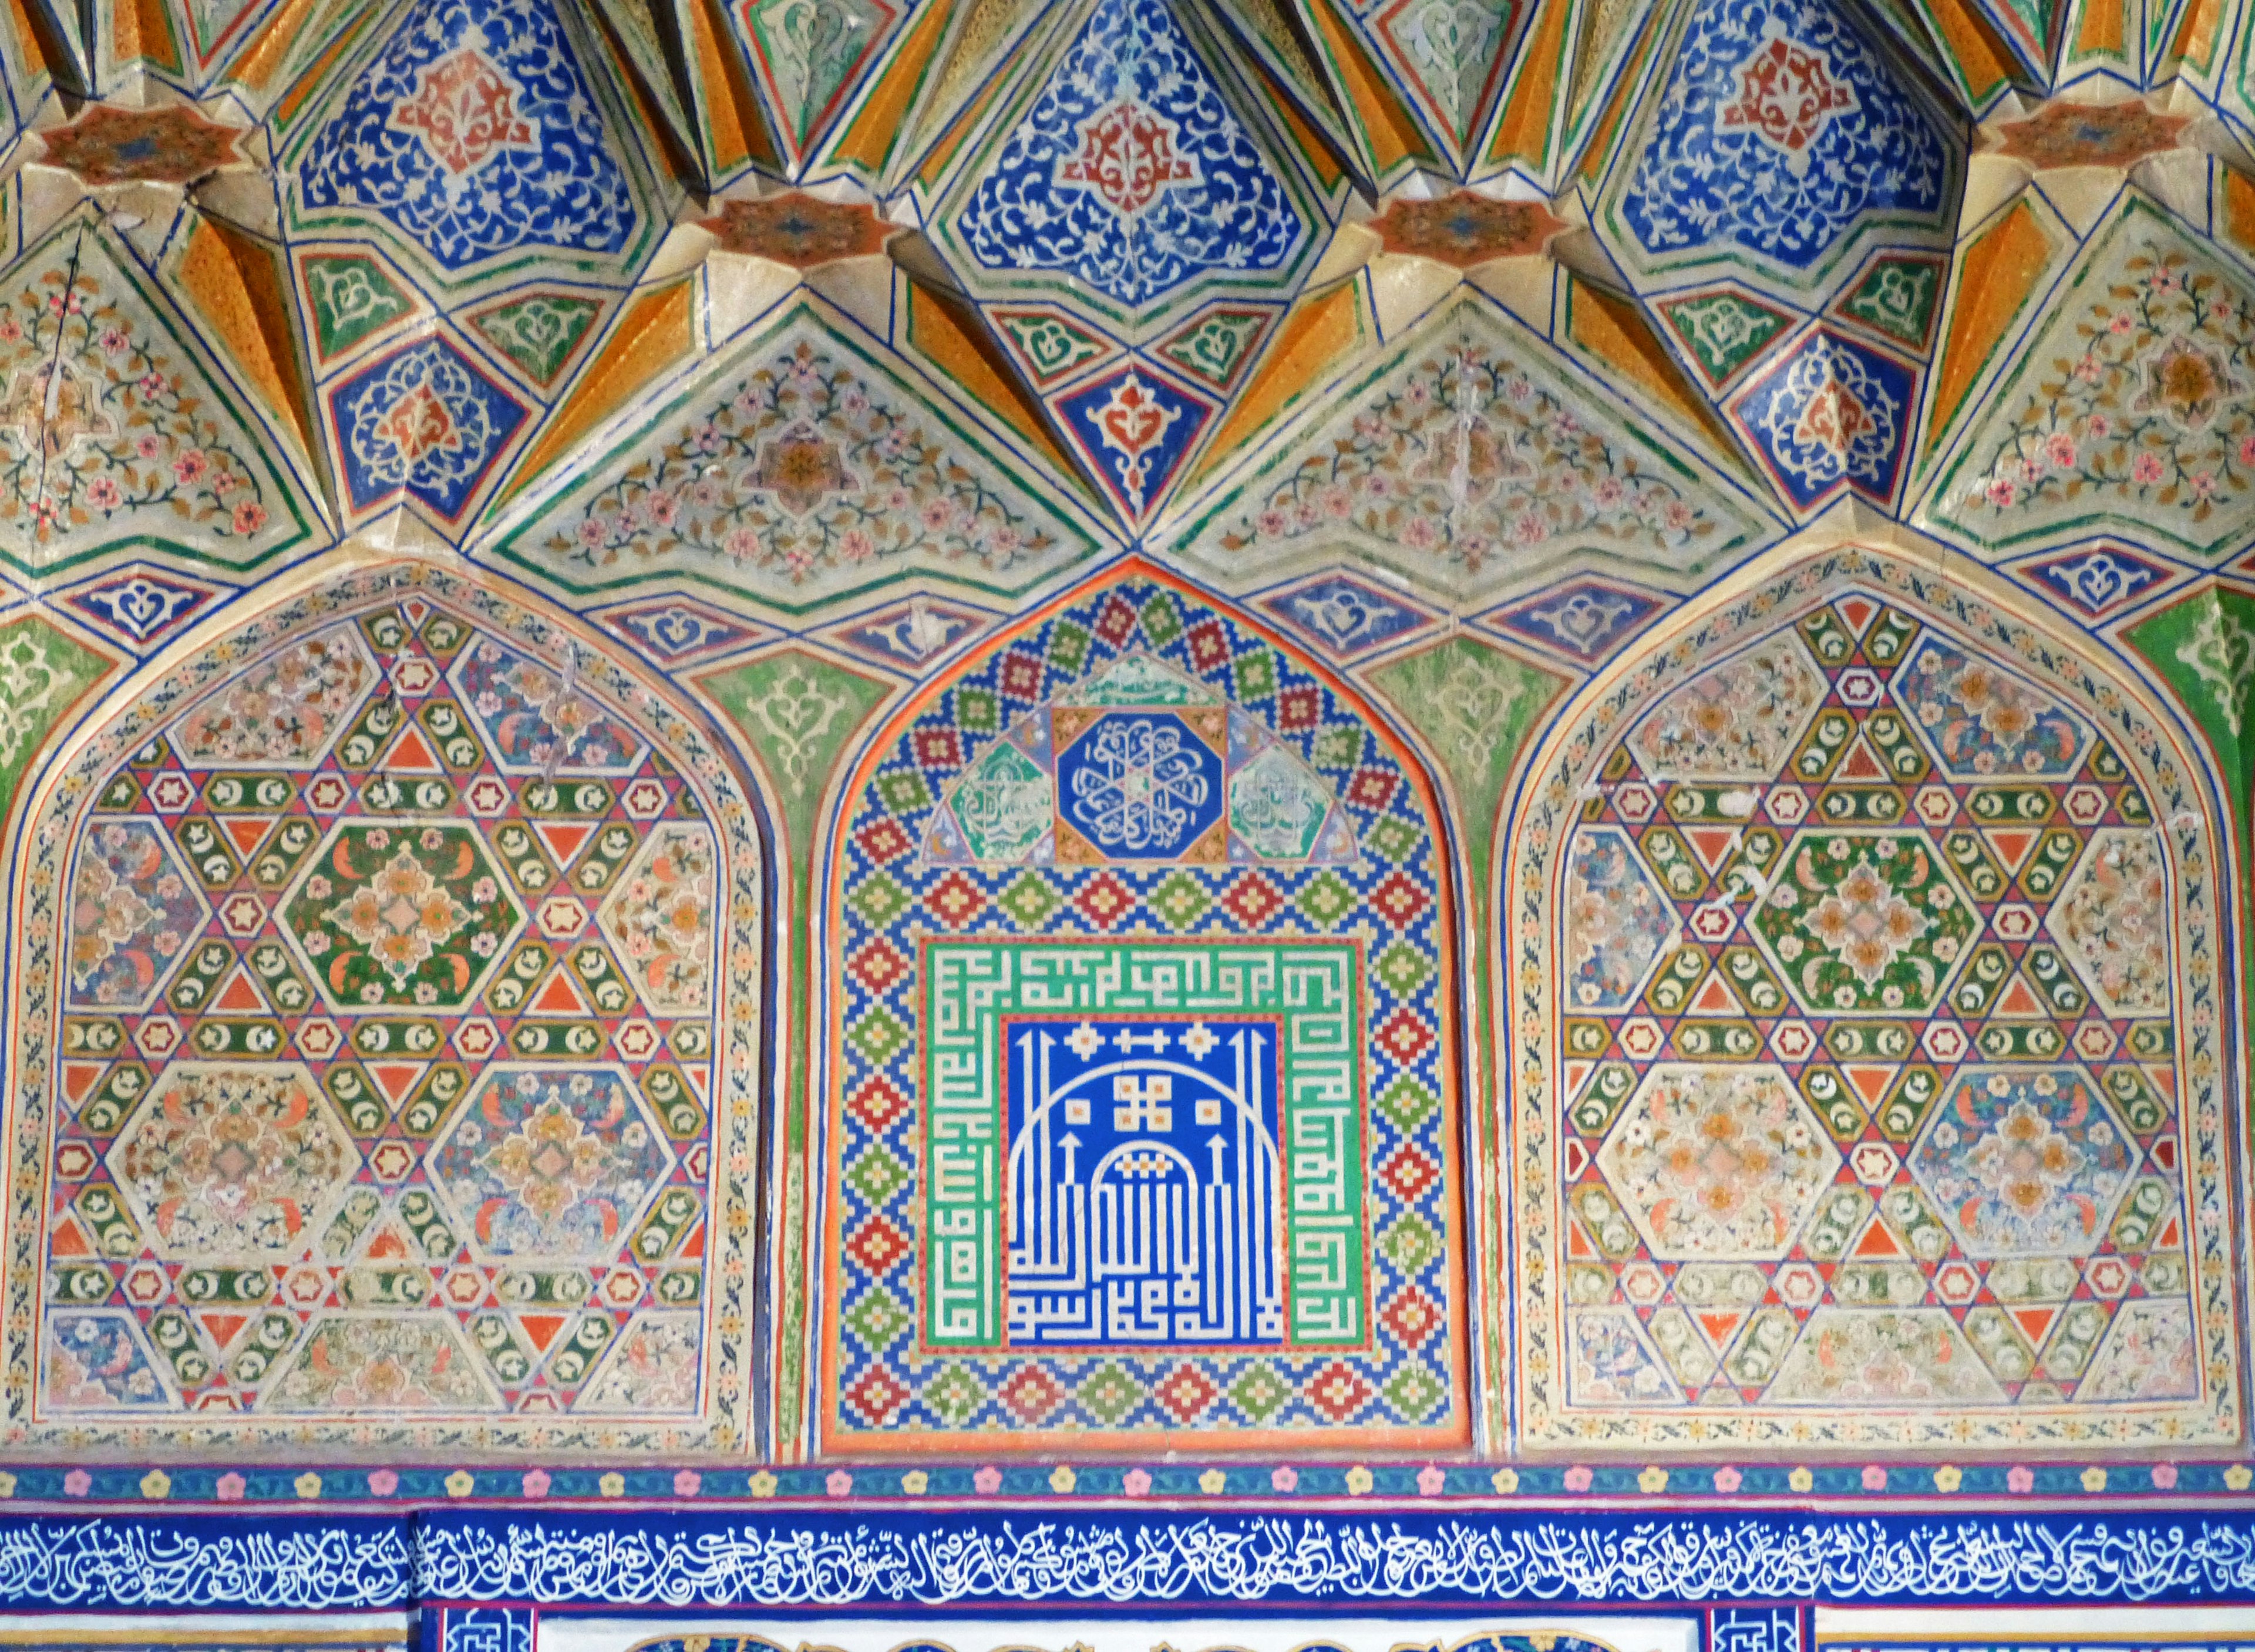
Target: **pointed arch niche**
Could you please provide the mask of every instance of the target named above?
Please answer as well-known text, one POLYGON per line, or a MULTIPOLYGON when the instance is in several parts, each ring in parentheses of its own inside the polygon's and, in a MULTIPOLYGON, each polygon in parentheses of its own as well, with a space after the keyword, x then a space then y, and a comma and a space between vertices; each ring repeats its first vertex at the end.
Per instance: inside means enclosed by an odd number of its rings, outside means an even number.
POLYGON ((1031 1452, 1072 1443, 1450 1445, 1465 1442, 1454 900, 1435 790, 1413 757, 1352 691, 1250 620, 1141 561, 1127 562, 1016 625, 896 713, 845 788, 829 886, 822 1432, 830 1450, 921 1452, 953 1438, 1031 1452))
POLYGON ((7 1297, 11 1419, 30 1443, 210 1445, 280 1438, 348 1448, 745 1450, 749 1426, 750 1222, 762 1040, 762 844, 753 802, 728 759, 671 698, 599 644, 470 580, 418 564, 338 572, 194 651, 149 683, 72 754, 29 820, 13 942, 12 1186, 7 1297))
POLYGON ((2218 1017, 2229 1000, 2218 927, 2219 826, 2199 761, 2104 654, 2021 620, 1979 573, 1847 546, 1767 573, 1626 655, 1583 700, 1543 749, 1507 858, 1517 1258, 1516 1389, 1529 1446, 1623 1450, 1833 1446, 1967 1451, 2040 1438, 2090 1446, 2220 1443, 2240 1438, 2233 1225, 2241 1068, 2218 1017))

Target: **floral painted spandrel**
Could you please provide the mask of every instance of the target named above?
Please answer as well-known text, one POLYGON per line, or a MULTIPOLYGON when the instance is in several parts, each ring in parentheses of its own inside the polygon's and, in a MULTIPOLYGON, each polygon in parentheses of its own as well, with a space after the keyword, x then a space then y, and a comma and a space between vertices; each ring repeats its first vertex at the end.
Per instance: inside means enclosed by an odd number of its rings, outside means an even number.
POLYGON ((730 590, 751 589, 792 605, 829 598, 914 566, 1014 588, 1083 551, 1088 542, 1000 465, 987 460, 961 425, 804 312, 721 368, 658 422, 650 437, 511 543, 512 554, 573 589, 604 589, 669 573, 685 573, 730 590))
POLYGON ((2255 285, 2149 206, 2138 205, 2100 236, 2062 290, 2055 313, 1995 400, 1997 413, 1975 433, 1967 458, 1946 475, 1925 513, 1985 550, 2003 550, 2082 531, 2098 520, 2138 544, 2209 558, 2240 546, 2255 523, 2255 285))
POLYGON ((272 444, 240 415, 151 304, 140 295, 97 230, 68 226, 0 277, 0 550, 26 570, 58 570, 128 539, 146 539, 228 564, 249 566, 306 538, 301 510, 266 454, 272 444))

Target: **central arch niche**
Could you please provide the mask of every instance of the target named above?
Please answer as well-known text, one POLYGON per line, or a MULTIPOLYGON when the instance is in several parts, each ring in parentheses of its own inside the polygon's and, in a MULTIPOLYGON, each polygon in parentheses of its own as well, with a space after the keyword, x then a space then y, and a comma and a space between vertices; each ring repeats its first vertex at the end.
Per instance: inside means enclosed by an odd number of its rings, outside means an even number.
POLYGON ((1877 551, 1844 548, 1771 577, 1624 660, 1550 741, 1511 842, 1507 937, 1514 956, 1519 1390, 1529 1445, 1648 1450, 1783 1445, 1999 1449, 2035 1438, 2094 1446, 2232 1441, 2240 1432, 2230 1196, 2237 1078, 2224 1067, 2216 825, 2192 759, 2104 659, 2021 623, 1988 596, 1877 551))
POLYGON ((336 1446, 743 1450, 748 1438, 748 1256, 760 1042, 761 851, 751 802, 727 761, 664 696, 596 648, 473 582, 421 566, 345 573, 202 648, 140 695, 72 759, 32 822, 17 949, 16 1187, 7 1281, 11 1320, 35 1329, 9 1351, 11 1413, 32 1440, 215 1443, 282 1436, 336 1446))
POLYGON ((1128 564, 992 644, 895 717, 848 787, 832 882, 824 1433, 835 1449, 924 1451, 938 1438, 1039 1449, 1059 1439, 1444 1443, 1464 1440, 1451 895, 1435 795, 1413 760, 1367 708, 1267 633, 1143 564, 1128 564))

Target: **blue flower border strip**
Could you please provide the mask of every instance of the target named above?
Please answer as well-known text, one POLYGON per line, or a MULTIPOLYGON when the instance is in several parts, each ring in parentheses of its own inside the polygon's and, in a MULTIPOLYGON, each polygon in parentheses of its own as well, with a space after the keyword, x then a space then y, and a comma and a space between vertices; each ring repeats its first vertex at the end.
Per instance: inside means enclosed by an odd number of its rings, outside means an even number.
POLYGON ((0 1522, 0 1599, 12 1608, 369 1610, 424 1604, 541 1604, 639 1610, 757 1608, 878 1612, 1052 1602, 1158 1611, 1343 1603, 1486 1607, 1513 1604, 1721 1604, 1733 1601, 2188 1603, 2255 1598, 2255 1513, 1826 1515, 1540 1510, 1227 1513, 1162 1508, 1060 1515, 1027 1508, 863 1510, 845 1508, 730 1512, 668 1509, 403 1509, 390 1518, 127 1515, 13 1518, 0 1522))

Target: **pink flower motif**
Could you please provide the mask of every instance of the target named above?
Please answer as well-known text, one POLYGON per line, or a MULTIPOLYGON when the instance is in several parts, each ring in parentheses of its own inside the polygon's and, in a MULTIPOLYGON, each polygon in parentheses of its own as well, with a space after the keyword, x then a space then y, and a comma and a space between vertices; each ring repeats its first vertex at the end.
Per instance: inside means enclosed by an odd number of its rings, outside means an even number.
POLYGON ((2237 451, 2237 456, 2241 464, 2255 466, 2255 434, 2242 439, 2237 451))
POLYGON ((2076 463, 2077 454, 2076 443, 2072 438, 2063 433, 2055 433, 2046 444, 2046 457, 2055 468, 2064 470, 2072 469, 2076 463))
POLYGON ((980 1494, 992 1494, 1000 1490, 1001 1480, 1001 1474, 999 1468, 991 1466, 981 1467, 973 1474, 974 1489, 980 1494))
POLYGON ((2016 486, 2009 480, 2000 477, 1989 483, 1986 492, 1988 501, 1993 506, 1999 508, 2008 508, 2013 504, 2017 496, 2016 486))
POLYGON ((138 382, 138 388, 143 396, 152 398, 163 395, 168 386, 161 374, 151 373, 143 376, 138 382))
POLYGON ((2151 1480, 2155 1489, 2164 1491, 2172 1490, 2177 1486, 2178 1472, 2174 1464, 2162 1463, 2154 1466, 2151 1472, 2151 1480))
POLYGON ((1146 1471, 1139 1467, 1128 1470, 1123 1477, 1123 1489, 1128 1496, 1141 1497, 1149 1494, 1152 1486, 1151 1475, 1146 1471))
POLYGON ((1735 1494, 1740 1489, 1742 1483, 1742 1474, 1736 1467, 1727 1466, 1714 1471, 1713 1484, 1716 1491, 1725 1494, 1735 1494))
POLYGON ((191 486, 202 480, 208 471, 208 461, 202 451, 192 449, 183 454, 174 462, 173 468, 177 480, 184 486, 191 486))
POLYGON ((1861 1481, 1864 1489, 1875 1492, 1886 1489, 1888 1477, 1886 1469, 1881 1466, 1872 1465, 1865 1466, 1862 1472, 1861 1481))
POLYGON ((1446 1487, 1446 1473, 1437 1466, 1430 1465, 1419 1472, 1416 1477, 1416 1482, 1420 1494, 1430 1496, 1439 1495, 1446 1487))
POLYGON ((367 1478, 369 1493, 377 1496, 390 1496, 397 1490, 399 1481, 397 1473, 385 1467, 370 1473, 367 1478))
POLYGON ((1586 1466, 1576 1465, 1568 1468, 1563 1476, 1563 1484, 1566 1490, 1576 1493, 1587 1492, 1592 1484, 1592 1471, 1586 1466))
POLYGON ((162 450, 161 439, 153 435, 144 434, 136 439, 134 446, 137 456, 144 460, 155 458, 162 450))
POLYGON ((1421 551, 1431 550, 1437 542, 1439 536, 1433 522, 1421 514, 1409 519, 1401 528, 1401 541, 1411 550, 1421 551))
POLYGON ((850 1494, 853 1488, 853 1475, 843 1468, 832 1471, 825 1480, 825 1488, 828 1494, 834 1497, 843 1497, 850 1494))
POLYGON ((2014 1466, 2008 1470, 2006 1480, 2007 1488, 2011 1493, 2023 1494, 2032 1491, 2034 1485, 2033 1471, 2024 1466, 2014 1466))
POLYGON ((701 1476, 697 1471, 685 1468, 678 1472, 674 1478, 673 1488, 676 1494, 684 1497, 693 1496, 698 1493, 701 1485, 701 1476))
POLYGON ((214 1488, 215 1495, 221 1501, 240 1501, 246 1492, 246 1481, 240 1474, 231 1471, 219 1477, 214 1488))
POLYGON ((2195 497, 2206 498, 2212 495, 2216 488, 2216 479, 2210 472, 2202 471, 2194 474, 2189 480, 2189 486, 2195 497))
POLYGON ((236 505, 233 514, 233 527, 237 533, 247 534, 254 533, 264 524, 266 514, 262 507, 255 501, 246 500, 236 505))
POLYGON ((525 1473, 522 1479, 523 1490, 524 1496, 536 1498, 544 1496, 551 1488, 551 1477, 544 1470, 535 1468, 525 1473))
POLYGON ((12 318, 0 321, 0 342, 14 342, 22 339, 21 325, 12 318))
POLYGON ((2111 421, 2104 414, 2094 414, 2086 422, 2087 433, 2094 439, 2104 439, 2111 432, 2111 421))
POLYGON ((88 485, 86 492, 87 503, 92 508, 101 510, 113 510, 122 502, 122 494, 116 481, 110 478, 104 476, 93 479, 88 485))
POLYGON ((1296 1489, 1298 1476, 1296 1469, 1289 1466, 1279 1466, 1272 1472, 1271 1480, 1274 1489, 1280 1493, 1291 1493, 1296 1489))
POLYGON ((1282 511, 1271 508, 1261 511, 1256 517, 1254 525, 1257 534, 1263 538, 1271 539, 1283 537, 1289 533, 1290 525, 1289 519, 1282 511))
POLYGON ((2130 318, 2126 315, 2116 315, 2110 323, 2110 332, 2118 335, 2127 333, 2132 329, 2132 324, 2130 318))
POLYGON ((2158 482, 2161 479, 2163 466, 2159 457, 2152 452, 2141 452, 2132 460, 2132 472, 2133 480, 2139 484, 2149 485, 2158 482))
POLYGON ((72 1496, 84 1496, 91 1490, 91 1475, 81 1468, 70 1470, 64 1477, 63 1487, 66 1494, 72 1496))

